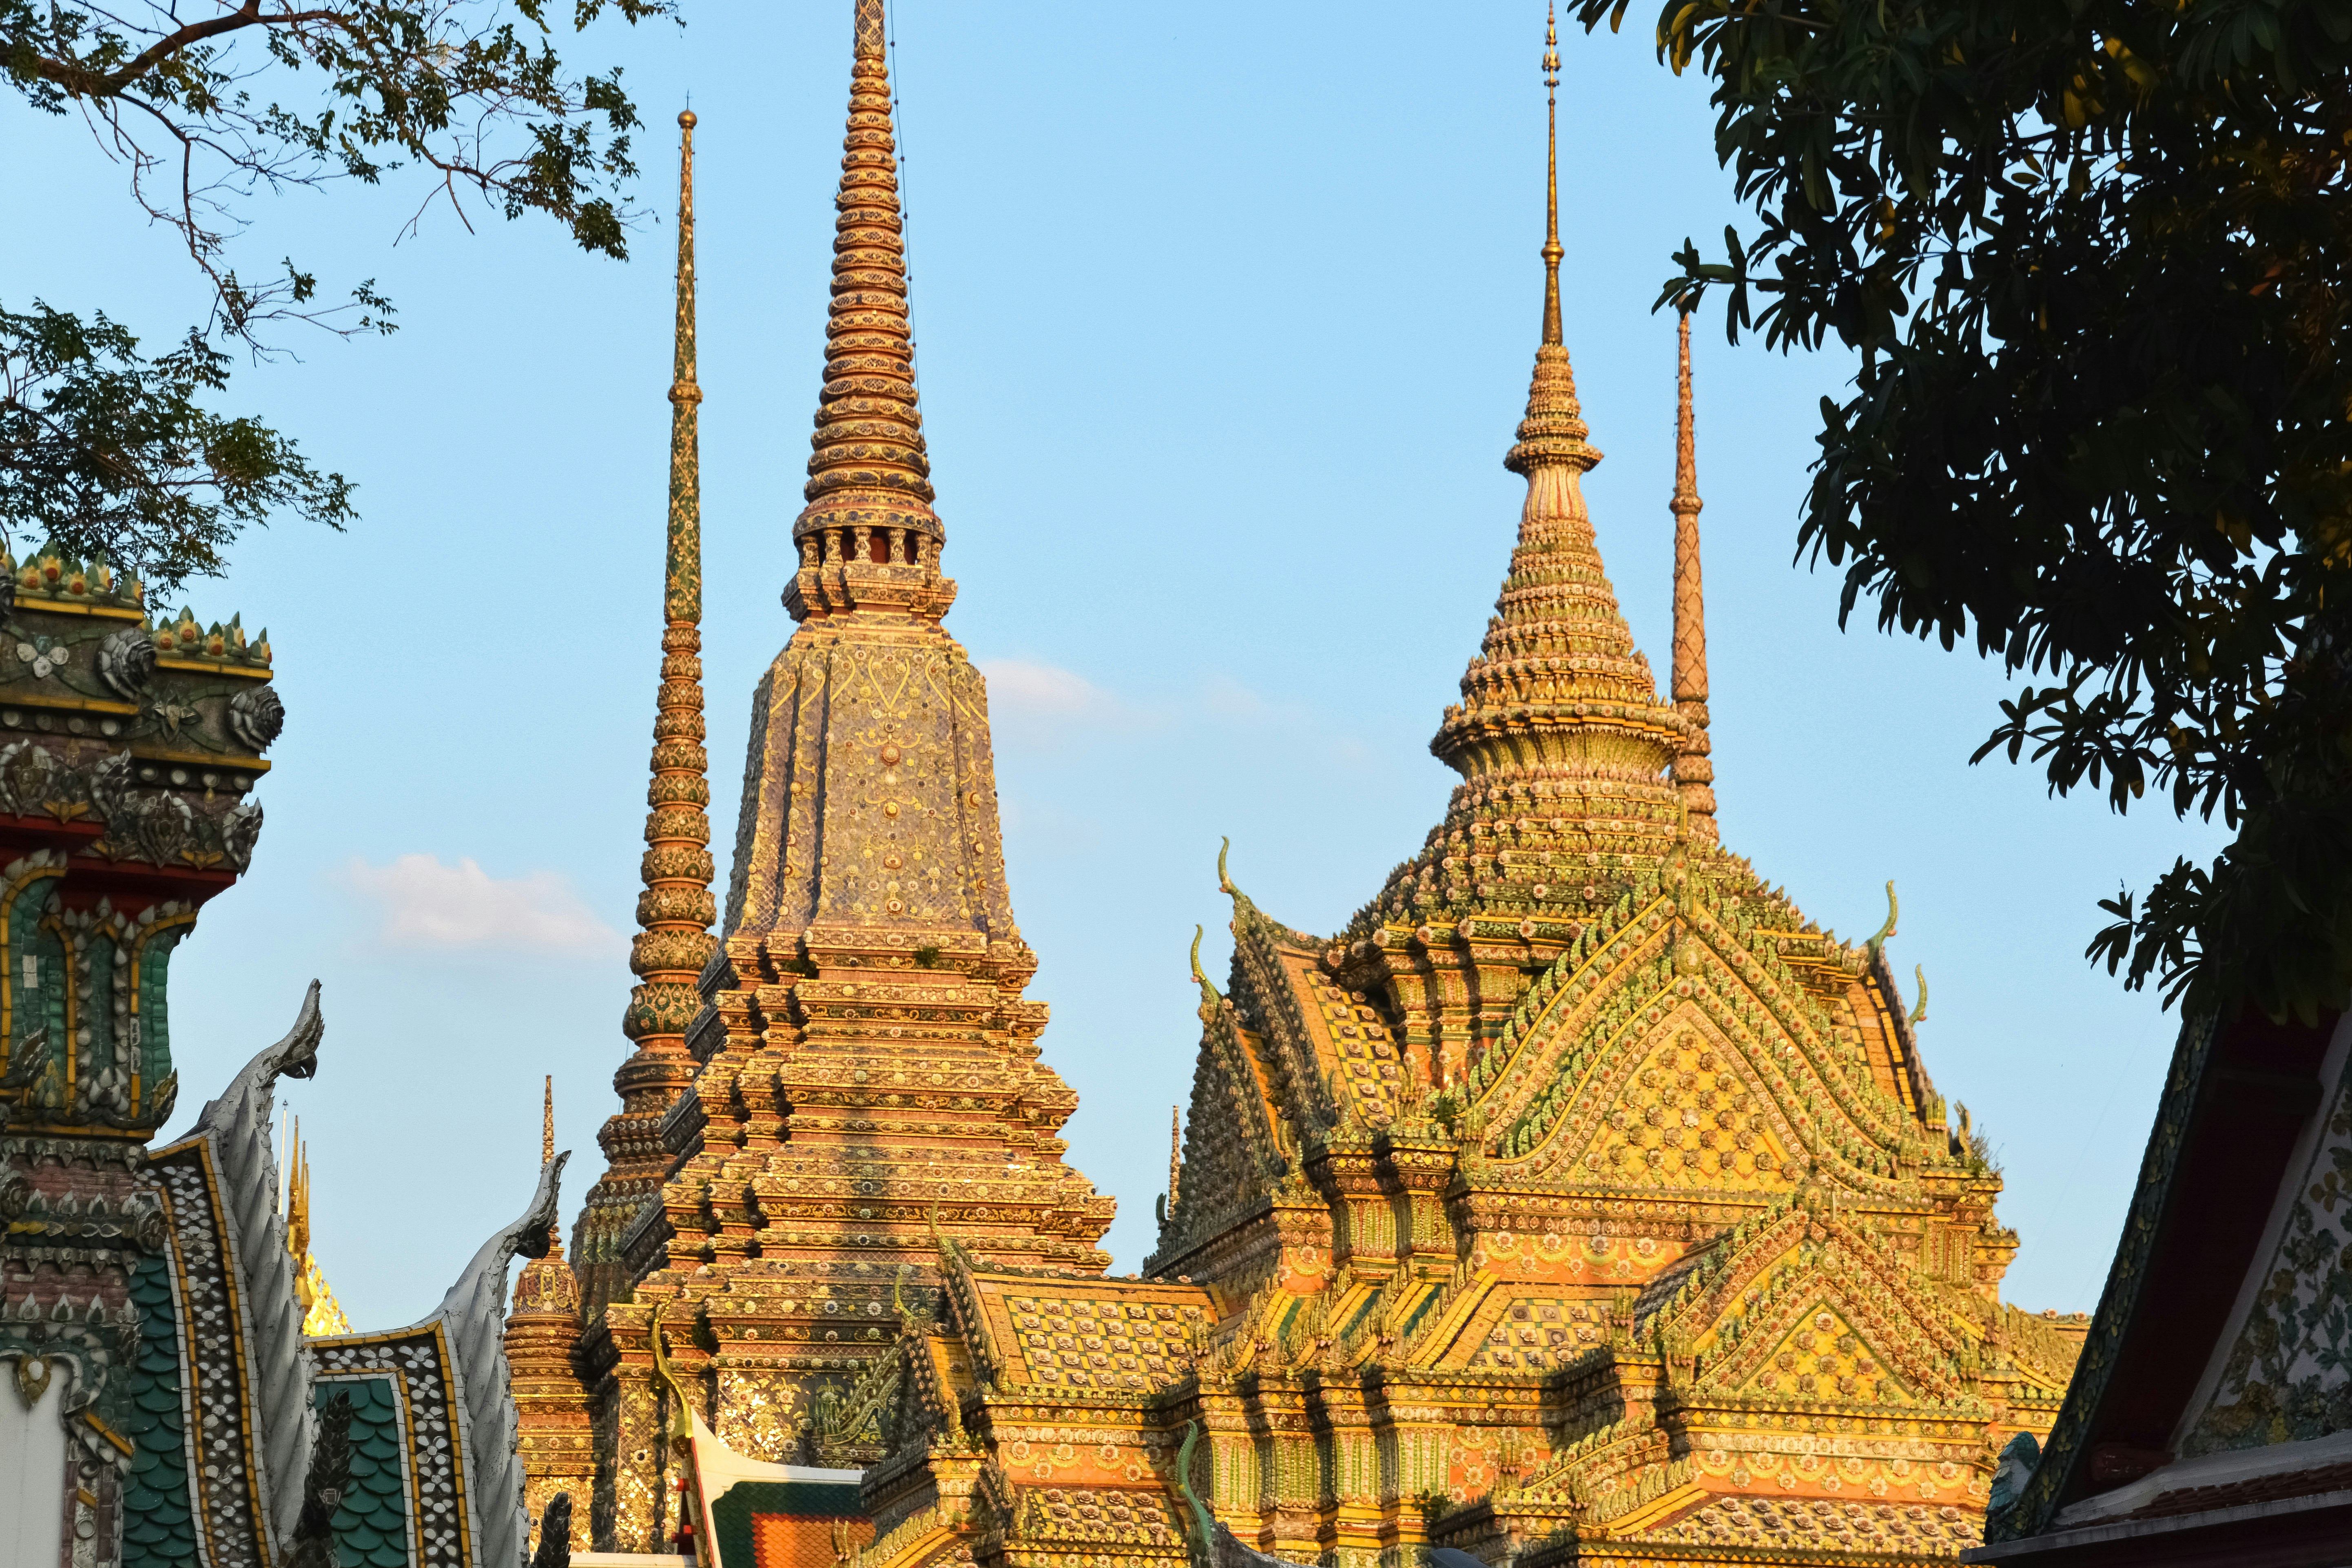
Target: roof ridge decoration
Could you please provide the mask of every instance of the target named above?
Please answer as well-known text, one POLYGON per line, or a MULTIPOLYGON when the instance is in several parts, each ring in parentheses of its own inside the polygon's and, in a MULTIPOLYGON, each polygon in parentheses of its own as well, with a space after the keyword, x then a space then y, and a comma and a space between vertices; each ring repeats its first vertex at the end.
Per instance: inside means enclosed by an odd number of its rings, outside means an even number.
POLYGON ((472 1527, 479 1564, 514 1563, 526 1561, 530 1522, 526 1511, 526 1476, 517 1446, 519 1423, 505 1350, 506 1284, 509 1265, 517 1256, 536 1260, 549 1252, 558 1215, 561 1178, 570 1152, 558 1152, 541 1165, 531 1199, 523 1213, 483 1243, 434 1312, 415 1325, 418 1331, 437 1328, 446 1338, 458 1402, 469 1429, 463 1476, 467 1501, 476 1512, 472 1527))
POLYGON ((1949 1401, 1963 1397, 1964 1336, 1954 1329, 1937 1301, 1918 1289, 1908 1269, 1882 1238, 1838 1214, 1832 1193, 1811 1184, 1725 1237, 1650 1316, 1654 1331, 1678 1331, 1689 1339, 1703 1363, 1703 1380, 1724 1388, 1742 1384, 1780 1343, 1756 1336, 1785 1334, 1797 1316, 1816 1310, 1820 1301, 1860 1312, 1854 1330, 1874 1340, 1880 1357, 1900 1367, 1907 1395, 1949 1401))
POLYGON ((314 1075, 323 1030, 319 981, 310 981, 293 1026, 280 1040, 252 1057, 218 1098, 206 1103, 182 1142, 207 1140, 219 1162, 223 1206, 236 1247, 245 1360, 254 1380, 260 1506, 277 1540, 289 1536, 301 1509, 302 1478, 315 1420, 310 1409, 310 1367, 301 1355, 301 1314, 295 1286, 296 1270, 278 1203, 277 1165, 269 1133, 276 1081, 282 1077, 308 1079, 314 1075))

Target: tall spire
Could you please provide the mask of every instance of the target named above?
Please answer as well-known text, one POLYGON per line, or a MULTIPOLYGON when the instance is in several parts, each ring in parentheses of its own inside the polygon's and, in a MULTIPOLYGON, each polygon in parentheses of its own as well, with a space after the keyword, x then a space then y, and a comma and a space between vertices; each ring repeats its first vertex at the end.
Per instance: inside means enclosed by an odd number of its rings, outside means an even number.
MULTIPOLYGON (((939 574, 940 530, 918 408, 882 5, 854 0, 851 78, 838 196, 825 363, 786 607, 797 623, 754 694, 721 955, 705 973, 709 1008, 695 1024, 696 1080, 657 1131, 672 1163, 626 1232, 626 1289, 602 1319, 625 1413, 604 1442, 617 1458, 609 1539, 646 1552, 662 1538, 658 1436, 627 1425, 654 1407, 648 1357, 656 1311, 670 1321, 719 1321, 771 1348, 709 1362, 681 1341, 720 1431, 740 1415, 779 1453, 844 1434, 808 1425, 847 1374, 893 1352, 884 1329, 853 1329, 841 1315, 869 1297, 877 1317, 907 1268, 907 1296, 935 1284, 941 1235, 1002 1265, 1100 1272, 1112 1205, 1064 1163, 1058 1130, 1077 1100, 1039 1058, 1046 1008, 1022 997, 1038 963, 1014 922, 1006 880, 984 678, 940 623, 954 587, 939 574), (956 1085, 954 1096, 913 1090, 923 1083, 956 1085), (829 1284, 779 1285, 804 1273, 829 1284)), ((853 1435, 844 1458, 881 1458, 880 1445, 853 1435)))
POLYGON ((645 837, 647 845, 630 966, 640 978, 625 1018, 624 1032, 637 1043, 638 1056, 676 1058, 672 1072, 690 1068, 683 1037, 701 1005, 697 982, 717 944, 708 930, 715 919, 709 835, 699 630, 701 606, 698 406, 703 398, 696 379, 696 292, 692 189, 692 134, 698 118, 688 110, 678 116, 681 136, 674 380, 667 395, 673 408, 664 600, 666 621, 645 837))
POLYGON ((579 1261, 592 1311, 625 1287, 617 1253, 619 1237, 667 1167, 658 1131, 661 1118, 691 1080, 695 1067, 684 1037, 701 1007, 698 976, 717 947, 709 929, 715 920, 700 660, 701 568, 695 281, 692 136, 698 117, 681 112, 680 184, 671 440, 663 601, 665 622, 642 871, 643 882, 630 964, 638 978, 624 1017, 623 1032, 636 1047, 614 1080, 624 1107, 599 1132, 608 1171, 588 1195, 578 1238, 579 1261))
POLYGON ((1689 724, 1688 734, 1672 766, 1691 834, 1712 843, 1718 838, 1709 734, 1708 693, 1698 516, 1703 504, 1696 491, 1689 313, 1684 311, 1678 324, 1678 398, 1675 487, 1669 507, 1676 521, 1674 592, 1674 646, 1670 690, 1676 708, 1689 724))
MULTIPOLYGON (((545 1079, 542 1121, 541 1163, 542 1169, 555 1158, 555 1131, 552 1100, 552 1078, 551 1073, 545 1079)), ((546 1255, 561 1264, 563 1255, 560 1224, 551 1224, 549 1230, 550 1252, 546 1255)))
POLYGON ((814 423, 803 510, 793 528, 799 569, 784 600, 796 620, 861 607, 937 619, 952 598, 953 586, 938 576, 943 530, 937 515, 918 400, 882 0, 855 0, 854 60, 839 189, 824 379, 814 423))
MULTIPOLYGON (((1505 466, 1528 481, 1516 547, 1486 640, 1462 680, 1463 702, 1449 708, 1431 750, 1465 776, 1442 836, 1475 837, 1469 817, 1495 810, 1560 820, 1598 853, 1660 852, 1679 813, 1663 774, 1681 745, 1682 721, 1657 695, 1654 677, 1632 639, 1602 564, 1580 480, 1602 457, 1588 442, 1562 331, 1559 268, 1564 253, 1558 226, 1557 23, 1548 21, 1543 61, 1549 121, 1543 322, 1526 410, 1505 466)), ((1475 856, 1434 850, 1451 874, 1441 889, 1434 877, 1418 879, 1426 895, 1442 898, 1470 893, 1475 856)))
POLYGON ((1559 276, 1559 263, 1564 254, 1559 236, 1557 91, 1559 67, 1554 9, 1548 4, 1547 26, 1543 64, 1548 100, 1547 238, 1541 253, 1547 268, 1542 344, 1563 345, 1559 276))

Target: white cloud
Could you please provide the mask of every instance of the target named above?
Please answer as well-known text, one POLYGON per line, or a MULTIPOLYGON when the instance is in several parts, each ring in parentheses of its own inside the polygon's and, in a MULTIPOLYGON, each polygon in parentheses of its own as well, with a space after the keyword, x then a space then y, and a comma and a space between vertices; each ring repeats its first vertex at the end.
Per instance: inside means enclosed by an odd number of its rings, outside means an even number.
POLYGON ((1068 720, 1108 716, 1118 709, 1116 699, 1074 672, 1049 665, 1014 659, 984 660, 980 667, 988 682, 992 716, 1044 720, 1068 720))
POLYGON ((1116 728, 1129 728, 1145 721, 1148 716, 1075 672, 1055 666, 1018 659, 989 659, 979 664, 989 686, 992 725, 998 736, 1022 749, 1034 752, 1053 752, 1072 739, 1116 728))
POLYGON ((622 943, 619 934, 597 918, 564 877, 546 870, 511 879, 493 879, 470 857, 445 866, 436 856, 410 853, 381 868, 355 858, 347 868, 345 880, 354 890, 378 906, 383 918, 376 935, 384 945, 401 948, 482 948, 571 955, 608 954, 622 943))
POLYGON ((1241 722, 1256 722, 1277 717, 1294 719, 1300 715, 1296 711, 1278 715, 1275 705, 1255 690, 1223 672, 1212 672, 1202 679, 1198 698, 1205 712, 1213 720, 1241 722))

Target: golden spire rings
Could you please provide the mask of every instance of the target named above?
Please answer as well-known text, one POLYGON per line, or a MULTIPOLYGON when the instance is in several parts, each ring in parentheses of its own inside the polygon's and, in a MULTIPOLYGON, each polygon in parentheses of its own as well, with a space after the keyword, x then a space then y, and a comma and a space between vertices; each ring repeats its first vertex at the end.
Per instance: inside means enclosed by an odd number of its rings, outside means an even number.
POLYGON ((1547 279, 1542 343, 1552 346, 1563 343, 1558 269, 1564 252, 1559 237, 1557 92, 1559 78, 1559 58, 1557 47, 1556 16, 1549 5, 1545 47, 1542 61, 1548 102, 1547 238, 1541 254, 1546 267, 1547 279))
POLYGON ((633 944, 630 965, 638 977, 623 1026, 642 1056, 681 1057, 685 1032, 701 1005, 698 981, 716 945, 709 929, 716 917, 712 880, 698 624, 701 609, 697 359, 692 138, 698 118, 688 110, 680 114, 680 182, 671 452, 664 597, 666 621, 643 866, 645 889, 638 902, 639 932, 633 944))

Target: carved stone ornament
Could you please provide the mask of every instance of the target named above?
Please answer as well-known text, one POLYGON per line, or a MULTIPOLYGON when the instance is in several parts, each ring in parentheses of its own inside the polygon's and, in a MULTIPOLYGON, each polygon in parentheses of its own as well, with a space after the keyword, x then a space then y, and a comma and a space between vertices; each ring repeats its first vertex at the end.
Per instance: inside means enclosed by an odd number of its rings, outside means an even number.
POLYGON ((227 725, 236 738, 257 752, 265 751, 283 731, 285 710, 274 686, 264 685, 247 689, 232 699, 227 709, 227 725))
POLYGON ((156 668, 156 649, 152 636, 142 626, 121 629, 106 637, 98 648, 96 662, 99 674, 105 684, 126 700, 138 701, 143 697, 156 668))
POLYGON ((39 803, 50 795, 49 783, 58 764, 48 751, 26 738, 0 747, 0 809, 16 816, 29 816, 39 809, 39 803))
POLYGON ((27 1352, 17 1357, 15 1364, 14 1387, 28 1410, 36 1407, 46 1394, 53 1375, 54 1369, 51 1360, 27 1352))

